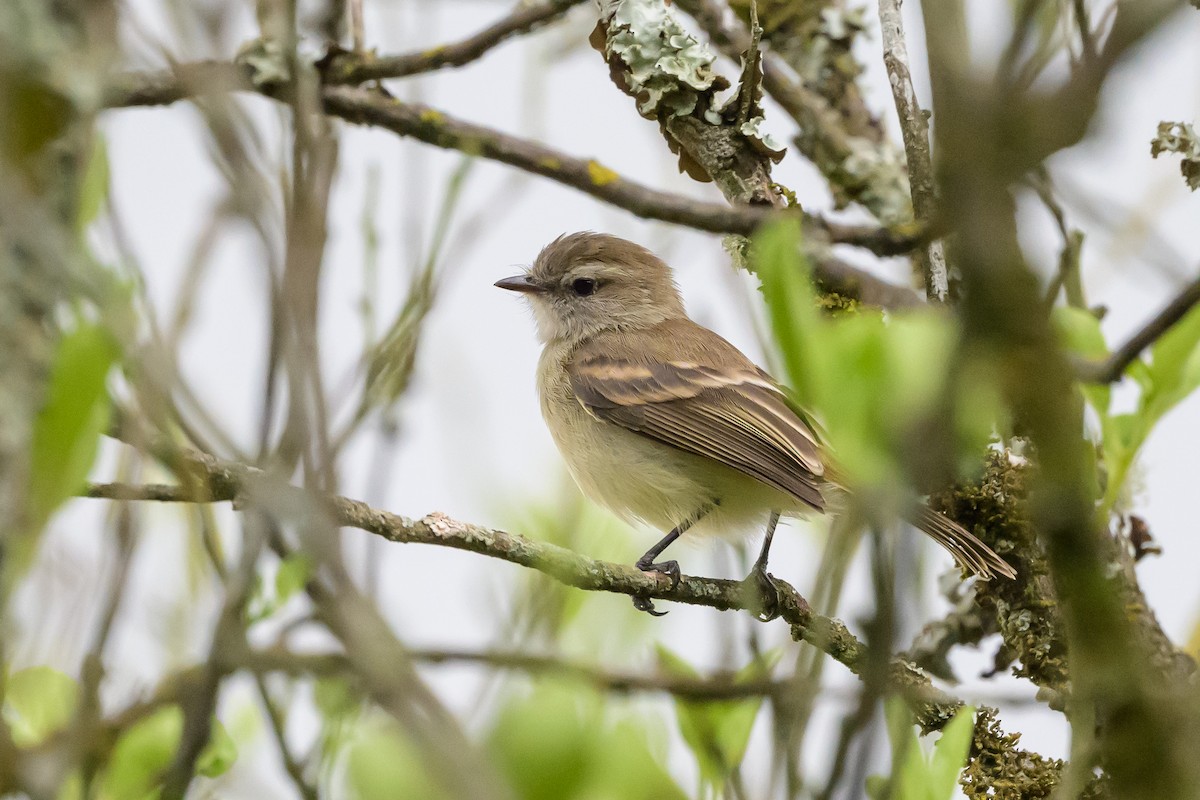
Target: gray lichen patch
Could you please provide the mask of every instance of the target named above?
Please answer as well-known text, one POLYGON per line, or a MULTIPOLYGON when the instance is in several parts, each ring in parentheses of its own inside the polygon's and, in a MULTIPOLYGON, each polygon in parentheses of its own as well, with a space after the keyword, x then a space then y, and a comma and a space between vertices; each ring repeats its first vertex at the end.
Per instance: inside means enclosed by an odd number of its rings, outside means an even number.
POLYGON ((607 5, 602 14, 609 28, 604 54, 611 60, 615 58, 625 65, 628 90, 637 97, 639 113, 650 118, 691 115, 703 100, 702 112, 711 111, 711 93, 718 77, 712 68, 716 58, 708 47, 683 28, 663 0, 620 0, 607 5))
POLYGON ((1181 172, 1189 189, 1194 191, 1200 187, 1200 142, 1192 124, 1179 122, 1161 122, 1158 127, 1156 135, 1151 142, 1151 155, 1155 158, 1164 153, 1176 153, 1183 156, 1180 166, 1181 172))

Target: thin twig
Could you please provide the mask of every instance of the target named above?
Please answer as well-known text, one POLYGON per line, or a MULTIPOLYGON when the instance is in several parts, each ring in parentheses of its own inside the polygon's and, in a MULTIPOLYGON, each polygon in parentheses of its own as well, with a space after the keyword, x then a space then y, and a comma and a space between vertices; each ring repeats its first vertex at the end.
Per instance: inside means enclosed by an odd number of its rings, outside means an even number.
POLYGON ((356 46, 356 53, 336 53, 323 65, 327 83, 358 84, 369 81, 405 77, 449 67, 460 67, 477 60, 499 44, 561 17, 573 6, 580 4, 584 0, 552 0, 535 5, 524 6, 473 35, 458 42, 425 49, 419 52, 380 57, 361 52, 361 46, 356 46))
MULTIPOLYGON (((900 0, 879 0, 879 12, 883 43, 883 56, 891 87, 905 151, 914 214, 918 222, 929 223, 936 213, 936 194, 927 116, 920 106, 912 81, 900 7, 900 0)), ((919 254, 928 300, 932 302, 946 302, 949 298, 949 284, 944 252, 940 242, 930 242, 919 254)))
POLYGON ((297 791, 304 800, 318 800, 319 796, 317 789, 307 778, 304 773, 304 765, 295 757, 286 741, 285 719, 270 695, 264 679, 261 674, 255 674, 255 684, 273 735, 279 750, 284 767, 297 791))
POLYGON ((1093 383, 1112 383, 1119 380, 1127 367, 1137 358, 1142 351, 1151 345, 1169 330, 1200 302, 1200 278, 1190 284, 1161 311, 1104 361, 1097 364, 1085 364, 1078 368, 1080 380, 1093 383))

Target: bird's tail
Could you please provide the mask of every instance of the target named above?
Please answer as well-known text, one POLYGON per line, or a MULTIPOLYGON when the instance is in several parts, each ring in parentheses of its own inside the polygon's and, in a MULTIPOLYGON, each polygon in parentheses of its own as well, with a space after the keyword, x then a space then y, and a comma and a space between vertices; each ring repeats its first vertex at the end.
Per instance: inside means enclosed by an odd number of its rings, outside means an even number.
POLYGON ((1012 579, 1016 577, 1016 571, 989 547, 960 525, 927 507, 923 506, 912 515, 910 521, 948 551, 960 566, 984 580, 989 580, 997 575, 1012 579))

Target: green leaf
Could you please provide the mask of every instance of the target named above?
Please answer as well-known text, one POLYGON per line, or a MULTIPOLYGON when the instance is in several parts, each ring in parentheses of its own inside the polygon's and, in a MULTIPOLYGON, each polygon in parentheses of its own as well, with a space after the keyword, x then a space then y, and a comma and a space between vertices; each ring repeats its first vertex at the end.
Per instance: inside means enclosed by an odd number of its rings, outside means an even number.
POLYGON ((81 183, 79 205, 77 220, 77 226, 81 231, 96 218, 107 199, 110 180, 110 174, 106 143, 103 136, 97 135, 94 139, 92 151, 81 183))
POLYGON ((248 624, 254 624, 272 616, 287 603, 289 599, 304 588, 312 576, 313 564, 310 558, 303 554, 296 553, 282 560, 276 570, 273 583, 273 591, 268 592, 261 576, 257 576, 245 613, 248 624))
POLYGON ((688 796, 675 782, 664 767, 665 757, 651 751, 644 725, 633 719, 624 719, 604 734, 602 745, 598 748, 590 779, 578 796, 582 800, 683 800, 688 796))
POLYGON ((74 679, 47 666, 35 666, 18 671, 9 676, 4 697, 3 717, 11 728, 14 743, 21 747, 31 747, 43 742, 52 734, 66 727, 74 714, 78 696, 78 684, 74 679))
MULTIPOLYGON (((30 531, 39 532, 60 504, 83 488, 97 451, 100 436, 106 430, 109 419, 110 403, 106 388, 107 376, 118 354, 118 348, 107 332, 99 326, 84 324, 63 336, 57 348, 45 402, 35 421, 28 488, 30 531)), ((22 553, 22 566, 26 566, 33 553, 22 553)))
POLYGON ((1200 386, 1200 306, 1197 306, 1159 338, 1150 349, 1149 375, 1151 388, 1144 397, 1142 414, 1147 418, 1147 429, 1152 428, 1166 413, 1200 386))
POLYGON ((397 798, 421 798, 431 800, 448 800, 448 794, 433 781, 410 742, 402 734, 391 720, 373 718, 362 724, 347 748, 346 759, 346 778, 352 796, 358 800, 393 800, 397 798))
POLYGON ((886 781, 877 776, 867 782, 867 793, 873 798, 887 797, 891 800, 952 800, 957 790, 958 777, 965 764, 973 737, 974 725, 974 708, 968 706, 961 708, 943 730, 935 746, 931 757, 927 758, 916 732, 911 713, 902 699, 892 696, 886 702, 884 708, 889 736, 892 746, 892 777, 886 781))
MULTIPOLYGON (((161 782, 167 769, 173 761, 179 748, 183 729, 183 713, 179 706, 171 705, 160 709, 133 725, 122 734, 114 747, 102 780, 102 797, 117 800, 157 797, 161 782)), ((237 759, 236 745, 220 721, 213 719, 209 741, 197 756, 196 773, 208 777, 215 777, 225 773, 237 759)))
POLYGON ((891 800, 926 800, 925 790, 930 780, 930 772, 914 727, 911 712, 899 697, 891 697, 886 702, 884 708, 893 755, 891 785, 891 800))
POLYGON ((1070 351, 1082 357, 1097 360, 1105 358, 1109 351, 1102 332, 1099 319, 1092 313, 1086 310, 1069 306, 1057 306, 1052 310, 1051 321, 1061 343, 1070 351))
POLYGON ((299 591, 303 590, 312 576, 313 570, 313 563, 310 557, 300 553, 287 556, 280 564, 275 574, 275 602, 280 607, 299 591))
POLYGON ((214 718, 209 742, 197 757, 196 768, 197 774, 207 777, 217 777, 228 771, 236 761, 238 754, 236 744, 222 723, 214 718))
POLYGON ((521 800, 562 800, 580 794, 591 778, 595 757, 602 744, 600 736, 603 722, 598 701, 590 691, 554 683, 538 686, 527 698, 514 698, 499 713, 487 740, 489 751, 521 800))
MULTIPOLYGON (((762 705, 762 697, 739 700, 709 701, 693 701, 676 699, 675 706, 680 733, 696 757, 702 780, 708 784, 721 785, 743 760, 755 720, 762 705)), ((665 673, 686 678, 698 678, 696 671, 681 658, 660 644, 656 644, 660 666, 665 673)), ((777 654, 749 664, 735 676, 735 683, 745 683, 764 678, 777 654)))
POLYGON ((103 796, 115 800, 127 798, 144 798, 159 784, 178 747, 183 727, 183 715, 179 706, 169 706, 159 710, 132 726, 121 736, 114 748, 102 784, 103 796))
POLYGON ((823 323, 815 304, 810 283, 810 267, 800 252, 801 236, 799 224, 786 220, 765 226, 755 237, 753 250, 755 271, 759 277, 774 337, 781 350, 787 378, 797 398, 804 406, 819 407, 819 401, 825 394, 822 379, 821 349, 811 342, 820 336, 819 329, 823 323))
POLYGON ((953 718, 943 729, 940 737, 935 746, 930 765, 930 800, 950 800, 957 790, 958 778, 966 762, 974 734, 974 719, 975 709, 970 706, 964 706, 958 710, 953 718))

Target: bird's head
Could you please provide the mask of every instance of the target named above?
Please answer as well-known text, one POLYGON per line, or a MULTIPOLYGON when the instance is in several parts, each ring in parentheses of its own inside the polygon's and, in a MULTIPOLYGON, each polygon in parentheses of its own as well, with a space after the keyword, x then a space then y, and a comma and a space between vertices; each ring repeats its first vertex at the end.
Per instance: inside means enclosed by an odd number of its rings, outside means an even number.
POLYGON ((527 272, 495 282, 498 287, 523 293, 529 300, 534 312, 541 341, 576 341, 606 330, 639 329, 685 315, 683 304, 669 267, 650 251, 632 242, 606 234, 583 232, 561 236, 545 247, 527 272))

